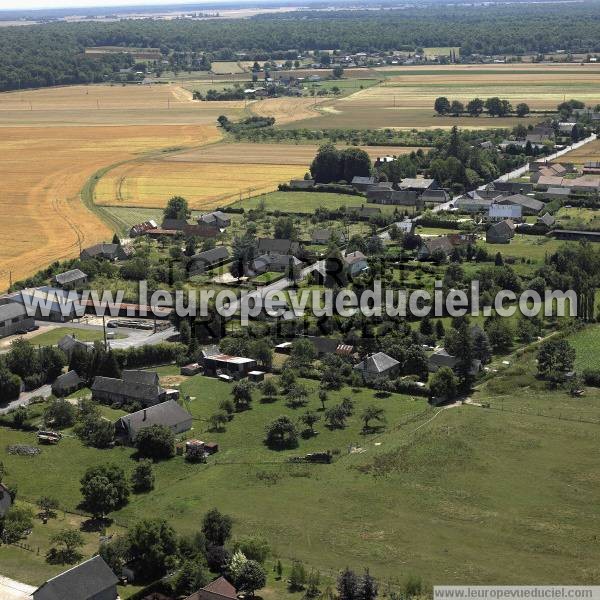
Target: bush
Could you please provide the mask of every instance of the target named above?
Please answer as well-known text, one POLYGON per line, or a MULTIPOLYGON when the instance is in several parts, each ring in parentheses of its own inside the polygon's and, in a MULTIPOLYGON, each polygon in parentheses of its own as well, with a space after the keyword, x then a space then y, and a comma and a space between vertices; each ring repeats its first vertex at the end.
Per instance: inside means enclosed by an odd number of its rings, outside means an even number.
POLYGON ((175 437, 171 429, 162 425, 154 425, 141 429, 137 434, 134 442, 140 456, 157 460, 169 458, 174 455, 175 437))

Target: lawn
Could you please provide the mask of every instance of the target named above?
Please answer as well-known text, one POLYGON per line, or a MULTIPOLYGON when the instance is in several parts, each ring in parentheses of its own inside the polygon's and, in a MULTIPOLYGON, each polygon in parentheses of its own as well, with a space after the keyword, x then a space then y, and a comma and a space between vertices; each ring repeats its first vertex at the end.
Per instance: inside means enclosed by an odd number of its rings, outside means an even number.
POLYGON ((592 325, 578 332, 569 338, 569 340, 576 350, 577 356, 575 367, 576 371, 580 372, 586 369, 600 369, 600 326, 596 325, 592 325))
MULTIPOLYGON (((66 335, 73 335, 79 340, 83 342, 89 342, 100 341, 104 339, 103 330, 84 329, 71 327, 54 327, 35 336, 30 339, 31 343, 37 346, 50 346, 57 345, 60 340, 66 335)), ((128 336, 122 333, 117 333, 113 339, 122 339, 128 336)))
POLYGON ((266 272, 252 279, 253 283, 258 284, 264 285, 265 284, 269 284, 282 278, 284 274, 280 272, 266 272))

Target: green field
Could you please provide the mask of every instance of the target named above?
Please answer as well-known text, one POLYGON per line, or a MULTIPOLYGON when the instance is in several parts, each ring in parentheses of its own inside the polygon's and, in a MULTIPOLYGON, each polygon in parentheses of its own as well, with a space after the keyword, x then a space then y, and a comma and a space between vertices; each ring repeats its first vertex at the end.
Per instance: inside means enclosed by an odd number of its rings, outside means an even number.
MULTIPOLYGON (((474 394, 474 401, 491 400, 497 411, 465 406, 435 412, 421 399, 397 395, 377 399, 371 390, 331 392, 328 407, 347 395, 356 402, 356 412, 345 430, 329 431, 321 421, 316 427, 318 436, 300 441, 299 449, 276 452, 263 446, 264 425, 282 413, 296 418, 307 409, 290 409, 281 398, 265 403, 257 392, 251 410, 235 415, 223 433, 207 432, 206 421, 232 389, 228 384, 198 376, 185 380, 181 386, 195 420, 191 436, 220 443, 220 451, 205 465, 189 465, 180 457, 155 465, 157 483, 155 493, 132 497, 130 504, 115 515, 117 523, 127 524, 144 516, 161 514, 181 532, 192 530, 209 507, 216 506, 235 517, 234 534, 255 533, 270 539, 276 556, 286 559, 297 558, 330 574, 349 564, 358 570, 367 565, 385 588, 416 572, 430 583, 501 583, 510 571, 512 582, 581 583, 595 581, 600 548, 593 535, 600 522, 596 509, 600 499, 596 478, 600 431, 597 424, 564 420, 570 414, 600 423, 600 394, 593 390, 576 400, 559 391, 551 392, 533 377, 533 355, 520 360, 474 394), (388 424, 381 434, 363 436, 358 415, 368 403, 385 407, 388 424), (332 465, 287 465, 287 456, 334 448, 341 453, 332 465), (347 454, 351 443, 363 449, 360 453, 347 454), (577 456, 577 471, 573 471, 573 456, 577 456)), ((102 451, 82 447, 75 438, 65 438, 57 447, 44 447, 41 455, 27 459, 0 453, 7 470, 7 481, 18 480, 20 497, 34 500, 41 491, 59 498, 66 508, 74 508, 79 497, 78 482, 87 465, 114 462, 133 469, 132 450, 124 448, 102 451)), ((25 562, 12 562, 7 574, 36 582, 44 577, 30 574, 25 562)), ((4 444, 35 440, 32 434, 2 429, 4 444)), ((319 410, 315 382, 304 382, 312 390, 308 408, 319 410)), ((15 549, 0 548, 0 562, 15 549)))
MULTIPOLYGON (((104 339, 103 331, 99 330, 83 329, 71 327, 57 327, 44 332, 31 338, 32 344, 36 346, 49 346, 56 345, 60 339, 66 335, 73 335, 79 340, 83 342, 89 342, 100 341, 104 339)), ((127 337, 125 334, 119 333, 112 339, 122 339, 127 337)))
POLYGON ((577 354, 577 358, 575 368, 579 373, 585 369, 600 369, 600 326, 591 326, 575 334, 569 340, 576 350, 577 354))

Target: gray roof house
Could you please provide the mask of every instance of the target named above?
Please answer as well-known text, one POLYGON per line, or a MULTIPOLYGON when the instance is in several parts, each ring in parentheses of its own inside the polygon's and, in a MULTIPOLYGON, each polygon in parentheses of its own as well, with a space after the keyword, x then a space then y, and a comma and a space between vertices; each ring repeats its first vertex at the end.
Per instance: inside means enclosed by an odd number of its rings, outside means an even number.
POLYGON ((199 274, 203 273, 214 266, 224 262, 229 258, 229 250, 224 246, 220 246, 198 253, 191 257, 189 267, 190 274, 199 274))
POLYGON ((544 215, 543 215, 537 219, 537 224, 540 225, 544 226, 548 228, 552 227, 556 222, 556 220, 554 216, 549 213, 544 213, 544 215))
MULTIPOLYGON (((454 370, 459 361, 457 357, 449 354, 444 348, 438 350, 431 355, 428 360, 428 367, 431 372, 435 372, 444 366, 454 370)), ((481 367, 481 361, 477 360, 473 360, 470 373, 473 375, 478 373, 481 367)))
POLYGON ((176 435, 192 429, 192 415, 178 404, 175 400, 168 400, 166 401, 119 418, 115 423, 115 427, 117 436, 127 438, 128 442, 133 442, 137 434, 142 429, 154 425, 162 425, 171 429, 176 435))
POLYGON ((371 176, 370 177, 358 176, 354 176, 351 182, 352 186, 359 191, 365 191, 371 188, 376 185, 375 178, 371 176))
POLYGON ((415 211, 423 209, 423 204, 420 199, 418 192, 411 190, 372 189, 367 191, 367 202, 371 204, 388 205, 410 207, 415 211))
POLYGON ((400 368, 400 362, 382 352, 370 355, 354 367, 356 371, 360 372, 365 382, 371 382, 386 377, 392 377, 397 374, 400 368))
POLYGON ((417 178, 405 178, 400 181, 399 186, 400 190, 411 190, 421 192, 431 189, 436 189, 439 187, 435 179, 417 178))
POLYGON ((300 249, 300 245, 297 241, 293 241, 288 239, 259 238, 257 248, 258 246, 258 252, 268 254, 272 253, 279 254, 292 254, 296 255, 300 249))
POLYGON ((35 321, 33 317, 28 316, 26 308, 23 304, 13 301, 9 298, 4 298, 0 300, 0 338, 15 334, 16 332, 26 330, 34 325, 35 321))
POLYGON ((118 579, 103 559, 98 555, 46 581, 32 595, 33 600, 114 600, 118 599, 117 587, 118 579))
POLYGON ((59 376, 52 384, 52 393, 58 397, 64 397, 69 395, 82 388, 85 383, 79 376, 76 371, 72 370, 59 376))
POLYGON ((152 406, 164 402, 167 398, 167 391, 159 385, 159 378, 156 372, 129 370, 131 371, 123 371, 122 379, 96 376, 91 388, 92 394, 92 399, 118 405, 130 402, 138 402, 145 406, 152 406))
POLYGON ((188 224, 187 219, 182 219, 166 218, 162 221, 161 228, 165 230, 170 230, 183 231, 188 224))
POLYGON ((60 339, 57 345, 60 350, 69 358, 75 349, 81 349, 87 352, 93 351, 93 345, 89 343, 86 343, 76 339, 75 335, 67 334, 60 339))
POLYGON ((315 186, 315 179, 304 180, 303 178, 298 180, 291 180, 289 185, 291 189, 309 189, 315 186))
POLYGON ((0 519, 5 515, 12 505, 12 498, 7 487, 4 484, 0 483, 0 519))
POLYGON ((312 231, 311 238, 311 242, 314 244, 328 244, 333 236, 335 235, 338 239, 342 243, 346 241, 346 236, 343 231, 339 231, 331 228, 318 228, 312 231))
POLYGON ((490 226, 486 233, 486 242, 491 244, 508 243, 514 237, 515 231, 515 224, 510 220, 506 219, 490 226))
POLYGON ((74 288, 87 283, 87 276, 84 272, 79 269, 73 269, 71 270, 57 274, 54 278, 54 283, 59 286, 63 288, 74 288))
POLYGON ((131 257, 133 251, 131 247, 113 243, 99 243, 84 249, 80 253, 81 260, 94 258, 113 261, 118 260, 125 260, 131 257))
POLYGON ((198 219, 199 224, 201 222, 209 225, 213 225, 221 229, 230 226, 231 222, 231 217, 221 211, 214 211, 203 215, 198 219))
POLYGON ((294 256, 289 254, 277 254, 264 254, 254 259, 249 269, 249 273, 257 274, 261 274, 269 271, 274 272, 285 272, 291 267, 295 268, 301 266, 301 261, 294 256))
POLYGON ((420 198, 425 206, 432 205, 442 204, 447 202, 451 199, 449 194, 446 190, 442 189, 427 189, 422 193, 420 198))
POLYGON ((545 207, 545 203, 528 196, 521 194, 515 194, 513 195, 504 197, 498 200, 498 204, 516 204, 521 206, 523 210, 523 214, 537 215, 545 207))

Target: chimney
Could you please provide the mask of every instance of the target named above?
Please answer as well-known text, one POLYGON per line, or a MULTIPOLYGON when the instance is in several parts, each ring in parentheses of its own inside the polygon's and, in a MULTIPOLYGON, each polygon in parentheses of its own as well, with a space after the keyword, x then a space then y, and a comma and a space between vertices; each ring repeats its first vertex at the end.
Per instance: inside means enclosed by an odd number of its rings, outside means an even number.
POLYGON ((143 421, 146 421, 147 417, 147 411, 148 410, 144 409, 143 414, 143 421))

